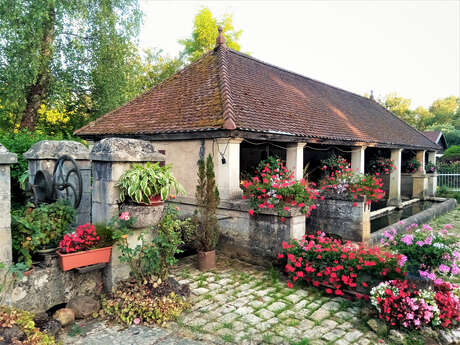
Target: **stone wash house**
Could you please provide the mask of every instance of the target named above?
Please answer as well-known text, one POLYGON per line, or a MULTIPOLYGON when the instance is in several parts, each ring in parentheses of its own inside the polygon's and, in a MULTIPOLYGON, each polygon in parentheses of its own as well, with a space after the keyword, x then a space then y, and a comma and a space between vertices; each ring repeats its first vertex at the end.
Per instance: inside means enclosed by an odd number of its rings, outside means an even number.
MULTIPOLYGON (((401 201, 401 166, 405 160, 415 158, 424 163, 426 158, 434 162, 436 152, 442 148, 373 100, 277 67, 226 47, 224 39, 220 30, 215 48, 165 81, 129 102, 76 131, 76 135, 93 142, 110 137, 127 137, 152 141, 158 150, 166 154, 166 163, 172 165, 173 173, 184 186, 189 200, 193 199, 195 192, 198 159, 210 153, 214 156, 217 184, 223 200, 235 200, 241 196, 240 177, 252 172, 255 165, 268 155, 275 154, 286 160, 288 167, 295 168, 296 177, 301 178, 306 164, 314 179, 320 161, 333 151, 341 154, 350 160, 353 168, 364 172, 367 161, 378 156, 390 157, 395 161, 397 168, 391 175, 389 181, 389 204, 398 205, 401 201)), ((427 178, 422 169, 414 178, 414 195, 423 197, 427 192, 427 178)))

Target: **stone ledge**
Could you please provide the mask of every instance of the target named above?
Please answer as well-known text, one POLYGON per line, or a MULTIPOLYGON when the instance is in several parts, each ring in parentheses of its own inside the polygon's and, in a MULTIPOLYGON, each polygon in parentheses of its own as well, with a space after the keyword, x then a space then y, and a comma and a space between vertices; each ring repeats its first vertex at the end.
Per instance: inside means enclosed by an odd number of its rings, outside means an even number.
POLYGON ((71 156, 74 160, 89 160, 89 150, 86 146, 81 143, 75 141, 61 140, 44 140, 36 143, 26 152, 22 155, 27 159, 32 160, 37 159, 57 159, 63 155, 67 155, 71 156))
POLYGON ((98 142, 92 149, 90 154, 91 160, 96 161, 121 162, 152 162, 165 161, 165 156, 157 151, 152 143, 143 140, 124 138, 106 138, 98 142))
POLYGON ((0 145, 0 164, 12 164, 17 162, 17 155, 14 153, 9 152, 1 143, 0 145))

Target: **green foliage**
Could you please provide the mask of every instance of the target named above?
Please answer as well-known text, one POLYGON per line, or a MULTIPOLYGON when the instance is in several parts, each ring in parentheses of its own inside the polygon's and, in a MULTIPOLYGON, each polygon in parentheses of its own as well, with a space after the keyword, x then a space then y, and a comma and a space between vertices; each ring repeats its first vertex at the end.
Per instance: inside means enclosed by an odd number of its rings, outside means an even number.
POLYGON ((97 1, 81 0, 58 1, 38 0, 34 1, 20 0, 5 0, 0 3, 0 82, 0 119, 2 127, 11 129, 16 128, 21 122, 21 127, 32 129, 41 121, 39 111, 42 106, 58 111, 69 118, 65 130, 68 134, 90 115, 95 117, 125 102, 130 96, 130 81, 134 71, 130 59, 138 53, 131 42, 137 37, 141 20, 141 12, 139 8, 138 0, 105 0, 97 1))
POLYGON ((108 247, 113 245, 115 241, 114 236, 112 229, 112 227, 107 224, 103 223, 97 223, 99 224, 95 224, 96 233, 99 237, 99 241, 97 247, 97 248, 101 248, 108 247))
POLYGON ((37 250, 57 247, 64 234, 70 230, 70 224, 74 221, 75 215, 75 209, 64 201, 60 200, 51 204, 43 204, 35 208, 27 207, 16 210, 12 212, 12 226, 13 248, 14 254, 20 262, 25 262, 29 267, 32 262, 32 256, 37 250))
POLYGON ((167 294, 163 294, 164 286, 167 282, 159 280, 148 279, 139 284, 130 284, 130 282, 122 282, 113 293, 111 299, 102 299, 103 316, 128 326, 132 324, 164 325, 169 321, 175 320, 189 305, 184 298, 178 295, 173 291, 167 294))
POLYGON ((17 344, 32 345, 53 345, 57 344, 52 336, 41 332, 35 325, 34 316, 31 312, 19 310, 11 307, 1 306, 0 309, 0 323, 2 327, 6 327, 10 328, 14 325, 18 326, 20 330, 24 332, 27 338, 23 341, 17 344))
POLYGON ((117 184, 120 190, 120 201, 124 202, 128 198, 133 201, 140 204, 143 203, 150 204, 150 198, 160 194, 162 200, 166 200, 171 193, 173 189, 178 193, 184 194, 185 192, 183 188, 171 173, 171 167, 167 165, 161 167, 158 162, 154 163, 147 162, 145 165, 139 164, 133 164, 132 168, 124 172, 117 184))
POLYGON ((194 20, 194 25, 191 37, 178 42, 183 45, 184 49, 181 54, 188 62, 192 62, 200 58, 204 54, 211 50, 215 47, 218 34, 217 27, 222 26, 223 30, 223 34, 225 38, 227 47, 240 52, 240 46, 238 41, 242 33, 242 30, 236 31, 233 25, 233 19, 231 15, 226 15, 220 20, 214 18, 209 8, 205 7, 199 11, 194 20))
POLYGON ((460 173, 460 159, 459 161, 449 162, 443 162, 441 161, 438 165, 438 171, 441 173, 460 173))
POLYGON ((460 159, 460 145, 453 145, 446 149, 442 157, 441 156, 441 161, 459 161, 460 159))
POLYGON ((130 267, 132 276, 137 282, 141 282, 147 279, 152 275, 164 280, 169 274, 169 267, 173 266, 176 262, 175 255, 181 252, 179 246, 183 243, 181 239, 181 230, 185 221, 180 220, 176 209, 168 205, 159 224, 155 227, 151 229, 152 240, 145 238, 150 234, 142 232, 137 239, 139 244, 134 247, 130 246, 127 234, 119 236, 120 240, 118 246, 121 252, 119 258, 121 262, 127 263, 130 267))
POLYGON ((406 161, 403 166, 403 172, 406 173, 414 173, 418 171, 421 166, 421 163, 415 158, 412 159, 407 161, 406 161))
POLYGON ((457 204, 458 202, 460 205, 460 192, 458 191, 452 191, 447 188, 447 186, 441 186, 440 188, 439 186, 436 195, 438 197, 449 198, 453 198, 457 200, 457 204))
POLYGON ((437 169, 436 165, 431 162, 427 162, 425 166, 425 172, 429 174, 434 173, 438 170, 437 169))
POLYGON ((214 250, 217 244, 219 235, 219 228, 217 222, 216 210, 220 200, 218 189, 215 181, 214 166, 212 156, 208 155, 206 162, 202 158, 199 162, 198 177, 198 184, 196 188, 196 197, 198 209, 194 216, 194 222, 196 225, 196 246, 199 251, 210 251, 214 250))
POLYGON ((328 173, 328 171, 332 171, 341 170, 345 168, 348 164, 347 160, 341 156, 339 154, 338 156, 334 153, 327 158, 328 159, 321 160, 321 166, 326 173, 328 173), (323 168, 326 167, 325 169, 323 168))

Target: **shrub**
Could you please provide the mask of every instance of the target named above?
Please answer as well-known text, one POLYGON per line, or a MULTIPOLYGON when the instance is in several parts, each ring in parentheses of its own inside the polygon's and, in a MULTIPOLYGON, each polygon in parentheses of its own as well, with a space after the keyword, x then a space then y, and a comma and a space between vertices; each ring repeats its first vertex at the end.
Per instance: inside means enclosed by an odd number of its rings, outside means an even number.
POLYGON ((385 232, 380 244, 396 252, 402 254, 407 261, 407 268, 410 272, 432 280, 436 279, 434 271, 436 270, 442 274, 446 274, 450 273, 454 275, 458 274, 460 270, 457 264, 457 260, 460 259, 460 253, 454 250, 456 240, 448 235, 448 230, 452 227, 448 224, 438 233, 434 231, 427 223, 420 228, 416 223, 407 227, 403 233, 397 233, 395 229, 385 232))
POLYGON ((199 162, 198 179, 198 184, 196 188, 196 197, 198 209, 195 213, 193 220, 196 226, 196 240, 195 245, 198 250, 206 252, 214 250, 218 242, 219 234, 219 228, 217 222, 216 210, 220 201, 219 192, 215 180, 214 167, 211 155, 208 155, 206 162, 202 158, 199 162))
POLYGON ((274 209, 279 216, 285 217, 288 213, 291 207, 298 207, 303 214, 309 216, 312 210, 316 208, 314 202, 317 198, 318 192, 310 188, 304 179, 300 181, 296 181, 293 172, 286 168, 284 164, 279 160, 269 159, 265 165, 259 166, 259 169, 251 180, 241 182, 244 193, 243 198, 249 200, 251 209, 248 211, 252 215, 265 208, 270 209, 274 209))
POLYGON ((378 158, 370 161, 369 164, 368 169, 369 173, 374 174, 383 175, 387 175, 394 171, 396 168, 394 164, 394 161, 388 158, 384 158, 380 157, 378 158))
POLYGON ((66 202, 67 201, 60 200, 51 204, 42 204, 35 208, 30 207, 12 211, 12 226, 13 250, 15 255, 19 261, 23 261, 30 267, 32 260, 32 254, 39 249, 45 249, 57 247, 64 233, 68 232, 70 224, 74 221, 75 213, 75 209, 66 202))
POLYGON ((447 149, 444 152, 443 156, 441 157, 441 161, 446 162, 452 162, 459 161, 460 159, 460 145, 455 145, 451 146, 447 149))
POLYGON ((380 248, 367 248, 363 246, 353 246, 350 240, 344 243, 340 240, 331 238, 319 231, 316 235, 308 235, 299 240, 294 240, 289 243, 283 242, 283 252, 278 254, 278 259, 285 263, 284 268, 289 277, 288 286, 292 287, 299 279, 304 280, 316 286, 325 288, 326 293, 338 295, 343 295, 345 290, 354 290, 358 298, 366 298, 371 288, 383 280, 404 277, 404 263, 401 259, 401 255, 381 252, 380 248))
POLYGON ((147 162, 145 165, 139 164, 135 164, 128 170, 123 173, 118 182, 117 185, 120 191, 120 201, 123 202, 128 199, 140 204, 150 204, 152 197, 161 196, 162 200, 166 200, 173 190, 177 193, 185 193, 183 188, 170 172, 171 166, 160 166, 158 162, 154 163, 147 162))

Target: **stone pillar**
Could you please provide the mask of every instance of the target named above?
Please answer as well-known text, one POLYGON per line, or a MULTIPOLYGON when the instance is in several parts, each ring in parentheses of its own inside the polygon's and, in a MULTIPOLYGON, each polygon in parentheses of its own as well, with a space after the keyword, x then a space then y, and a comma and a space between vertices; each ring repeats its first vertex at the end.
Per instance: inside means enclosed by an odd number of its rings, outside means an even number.
POLYGON ((366 147, 360 147, 358 148, 353 148, 351 155, 351 167, 353 171, 353 172, 357 172, 363 174, 365 173, 365 151, 366 147))
POLYGON ((60 141, 46 140, 35 143, 23 156, 28 159, 29 181, 33 185, 35 177, 38 170, 46 171, 51 178, 56 162, 62 155, 67 155, 73 158, 79 167, 82 178, 82 198, 79 206, 76 211, 76 225, 80 225, 91 222, 91 166, 89 158, 89 154, 90 150, 83 144, 75 141, 68 141, 64 140, 60 141))
POLYGON ((306 143, 295 143, 287 145, 286 164, 287 168, 294 171, 294 176, 297 181, 303 178, 303 170, 304 166, 303 157, 303 149, 306 143))
POLYGON ((421 150, 416 152, 416 159, 421 165, 418 170, 413 176, 413 198, 423 198, 426 196, 428 188, 428 180, 425 171, 425 151, 421 150))
POLYGON ((8 151, 7 149, 0 144, 0 215, 1 213, 0 222, 0 262, 7 264, 12 263, 12 248, 11 225, 11 193, 10 170, 10 165, 17 162, 17 155, 8 151))
MULTIPOLYGON (((435 172, 436 173, 427 174, 428 178, 427 196, 431 197, 435 197, 436 196, 437 184, 437 178, 438 174, 435 172)), ((431 151, 429 152, 428 153, 428 162, 432 163, 432 164, 436 165, 436 152, 431 151)))
MULTIPOLYGON (((147 141, 133 139, 115 138, 108 138, 102 140, 95 144, 90 154, 93 179, 92 200, 92 216, 94 224, 101 223, 107 223, 113 217, 119 215, 121 205, 119 199, 119 191, 116 185, 123 173, 130 168, 133 163, 159 162, 164 162, 164 155, 156 151, 153 144, 147 141)), ((112 252, 112 256, 111 261, 104 270, 104 286, 107 291, 111 291, 116 282, 129 277, 129 267, 118 259, 120 252, 118 248, 114 246, 112 252)), ((128 238, 129 247, 135 247, 138 243, 137 238, 144 229, 135 230, 128 238)), ((158 215, 155 219, 159 220, 158 210, 152 210, 158 215)), ((135 218, 144 218, 139 216, 135 218)), ((162 206, 158 207, 162 210, 162 206)))
POLYGON ((402 157, 401 153, 403 149, 392 149, 391 152, 391 158, 394 162, 395 168, 390 175, 390 181, 388 201, 388 206, 399 206, 401 203, 401 175, 402 157))
POLYGON ((222 139, 217 139, 218 151, 217 163, 215 168, 216 178, 216 183, 220 194, 220 198, 223 200, 239 199, 242 195, 242 191, 240 187, 240 144, 243 139, 239 138, 220 138, 222 139))

